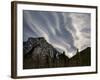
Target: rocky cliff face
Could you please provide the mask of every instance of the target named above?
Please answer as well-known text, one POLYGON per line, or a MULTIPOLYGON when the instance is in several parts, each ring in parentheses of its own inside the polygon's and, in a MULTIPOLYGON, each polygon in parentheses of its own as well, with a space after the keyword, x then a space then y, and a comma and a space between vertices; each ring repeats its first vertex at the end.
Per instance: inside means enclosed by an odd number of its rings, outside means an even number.
POLYGON ((82 53, 77 53, 77 55, 70 59, 66 56, 65 56, 64 52, 62 53, 59 52, 50 44, 42 37, 38 37, 40 38, 30 38, 25 42, 23 42, 23 69, 27 69, 38 68, 46 68, 61 67, 76 66, 86 66, 90 65, 90 48, 89 48, 81 54, 82 53), (86 55, 83 55, 84 54, 86 55), (85 60, 87 61, 84 61, 85 60))

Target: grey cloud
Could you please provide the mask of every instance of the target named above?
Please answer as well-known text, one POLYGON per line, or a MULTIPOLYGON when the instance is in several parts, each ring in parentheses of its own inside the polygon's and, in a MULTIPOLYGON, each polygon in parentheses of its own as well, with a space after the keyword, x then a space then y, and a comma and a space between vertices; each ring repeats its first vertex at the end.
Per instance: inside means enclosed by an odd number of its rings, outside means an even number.
POLYGON ((29 37, 45 37, 46 40, 50 43, 56 48, 59 50, 61 50, 65 51, 67 56, 71 57, 73 57, 69 55, 72 54, 70 55, 74 54, 73 55, 77 52, 76 51, 77 48, 81 50, 85 48, 86 47, 90 46, 90 37, 91 39, 90 34, 90 15, 86 13, 73 13, 65 12, 67 13, 62 12, 58 12, 44 11, 34 11, 24 10, 23 13, 23 39, 25 42, 28 38, 29 37), (84 41, 82 44, 81 41, 83 38, 84 40, 84 41))

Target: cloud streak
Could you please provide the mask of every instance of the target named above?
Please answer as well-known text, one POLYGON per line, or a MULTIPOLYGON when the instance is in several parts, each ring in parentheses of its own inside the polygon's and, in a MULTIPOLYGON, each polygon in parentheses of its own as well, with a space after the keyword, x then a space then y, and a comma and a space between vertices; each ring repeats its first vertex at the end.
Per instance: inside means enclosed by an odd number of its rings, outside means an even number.
POLYGON ((66 54, 69 58, 75 55, 78 48, 79 50, 80 51, 86 48, 86 47, 90 47, 90 41, 91 39, 90 32, 91 34, 90 25, 91 27, 90 22, 90 16, 92 16, 88 13, 77 13, 63 12, 59 12, 43 11, 34 11, 24 10, 23 13, 23 40, 25 41, 30 37, 45 37, 46 40, 50 43, 58 50, 61 52, 61 51, 65 51, 66 54))

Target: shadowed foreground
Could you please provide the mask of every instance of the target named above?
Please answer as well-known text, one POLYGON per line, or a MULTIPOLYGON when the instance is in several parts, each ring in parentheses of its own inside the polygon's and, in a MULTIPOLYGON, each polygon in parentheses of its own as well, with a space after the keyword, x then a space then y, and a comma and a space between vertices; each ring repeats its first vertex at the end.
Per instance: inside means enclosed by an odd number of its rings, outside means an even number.
POLYGON ((62 67, 67 67, 82 66, 90 66, 91 64, 91 56, 90 52, 91 54, 90 50, 91 51, 90 47, 89 47, 84 50, 80 52, 77 51, 76 55, 74 57, 70 58, 67 57, 64 52, 62 53, 61 53, 58 51, 50 44, 42 37, 38 37, 40 38, 29 38, 28 41, 24 42, 23 45, 23 69, 27 69, 42 68, 47 68, 62 67))

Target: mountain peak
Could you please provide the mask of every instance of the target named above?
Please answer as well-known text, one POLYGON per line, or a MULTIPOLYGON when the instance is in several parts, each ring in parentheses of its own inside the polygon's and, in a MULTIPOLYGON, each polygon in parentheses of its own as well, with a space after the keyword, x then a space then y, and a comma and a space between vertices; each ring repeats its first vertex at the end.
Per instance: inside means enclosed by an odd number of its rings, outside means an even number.
POLYGON ((73 66, 71 67, 76 66, 89 66, 90 64, 90 52, 91 54, 90 49, 90 47, 89 47, 84 50, 80 52, 79 52, 77 48, 77 52, 76 55, 71 58, 69 58, 66 56, 64 50, 62 53, 58 51, 56 51, 58 50, 51 45, 53 44, 50 44, 46 41, 44 37, 34 38, 30 37, 26 42, 23 42, 23 54, 24 52, 23 59, 23 65, 24 63, 23 68, 25 69, 40 68, 59 67, 66 67, 73 66))

